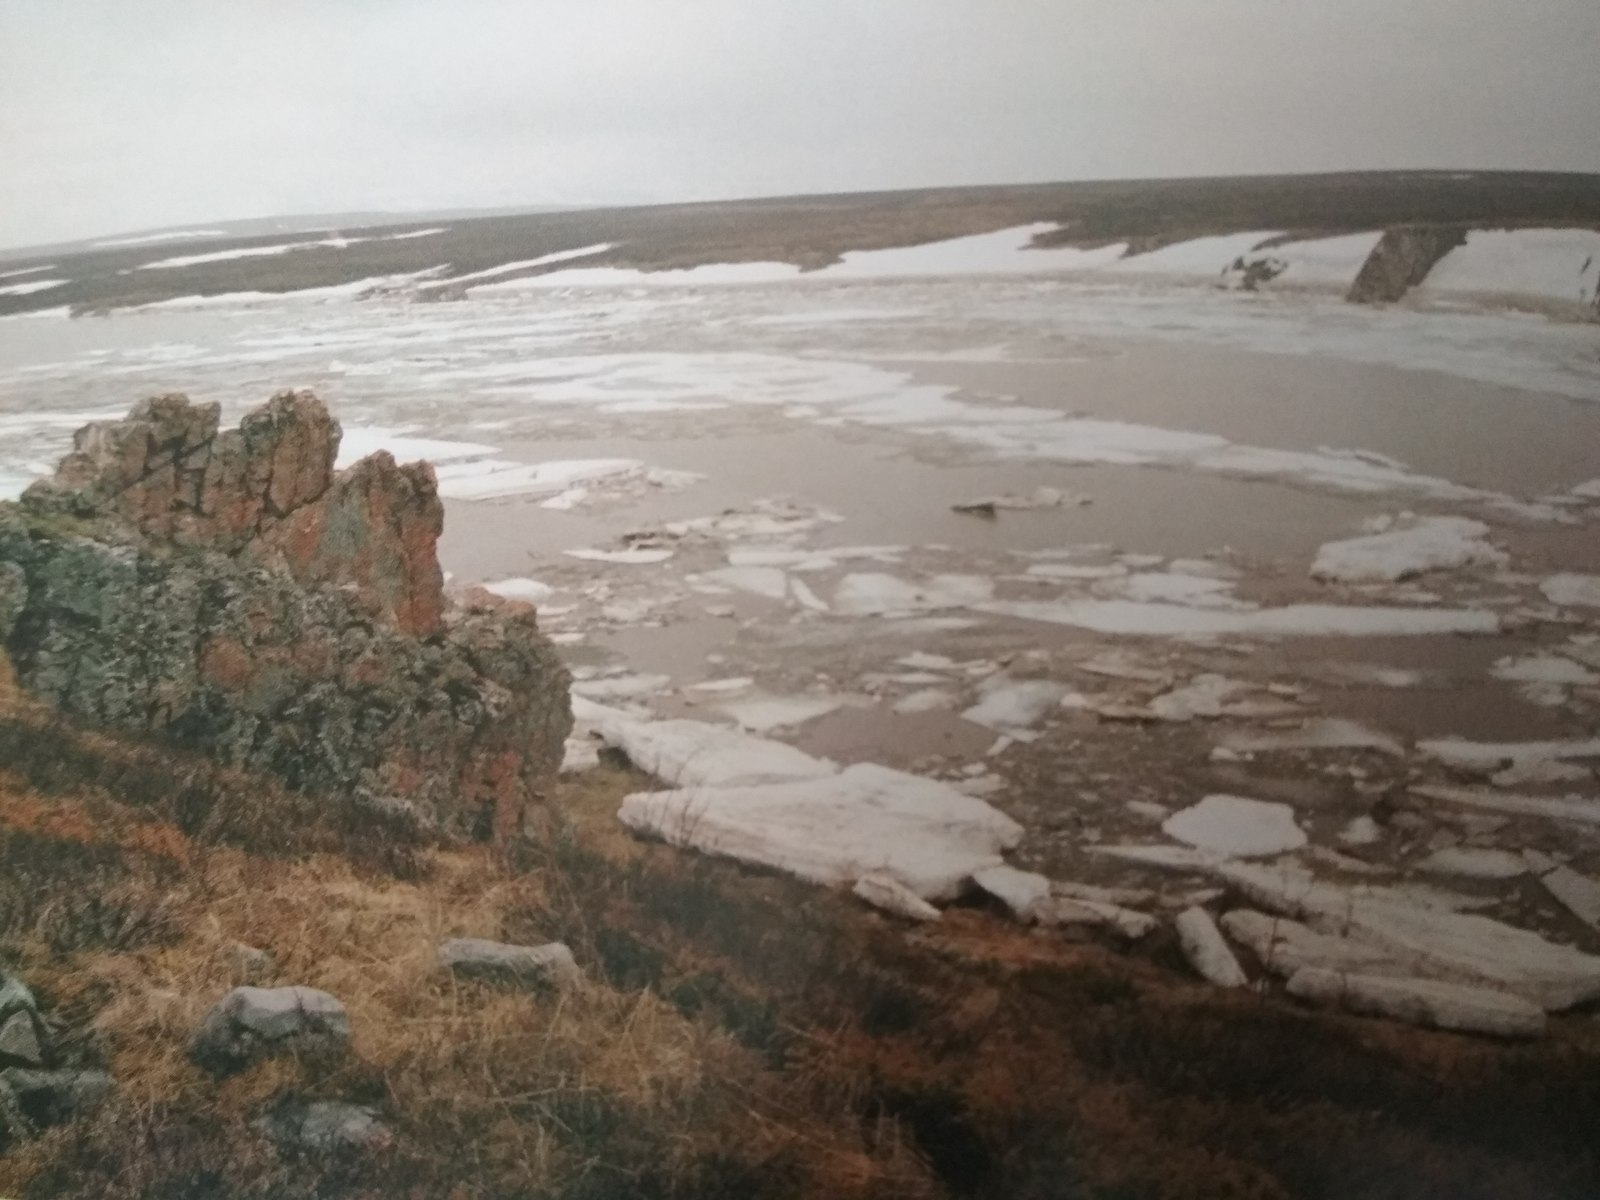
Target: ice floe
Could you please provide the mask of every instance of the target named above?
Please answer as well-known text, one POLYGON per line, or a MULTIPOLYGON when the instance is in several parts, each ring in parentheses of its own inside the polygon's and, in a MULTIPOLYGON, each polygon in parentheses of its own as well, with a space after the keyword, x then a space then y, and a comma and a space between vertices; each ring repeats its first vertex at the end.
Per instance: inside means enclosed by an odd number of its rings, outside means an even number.
POLYGON ((766 696, 740 700, 719 705, 720 710, 732 718, 742 728, 755 733, 762 733, 795 726, 814 720, 858 700, 854 697, 838 696, 766 696))
POLYGON ((912 582, 884 573, 856 573, 847 575, 839 582, 833 597, 833 609, 843 616, 864 616, 929 611, 978 605, 990 599, 995 591, 991 579, 978 576, 943 574, 912 582))
POLYGON ((1419 862, 1416 867, 1425 873, 1489 880, 1505 880, 1517 878, 1527 873, 1527 866, 1519 856, 1509 851, 1486 848, 1460 847, 1446 847, 1433 852, 1419 862))
POLYGON ((1207 796, 1198 803, 1174 814, 1163 823, 1163 831, 1173 838, 1199 849, 1230 857, 1271 856, 1298 849, 1307 843, 1306 835, 1296 822, 1293 809, 1283 804, 1221 794, 1207 796))
POLYGON ((1510 816, 1532 817, 1560 822, 1600 828, 1600 800, 1573 795, 1562 798, 1509 793, 1488 789, 1458 787, 1441 785, 1415 785, 1409 790, 1419 797, 1510 816))
POLYGON ((1507 562, 1507 555, 1486 541, 1490 528, 1481 522, 1459 517, 1430 517, 1415 519, 1398 528, 1351 539, 1326 543, 1320 548, 1311 569, 1312 578, 1347 583, 1398 582, 1427 572, 1473 566, 1499 566, 1507 562))
POLYGON ((774 600, 785 600, 789 593, 789 576, 782 570, 774 567, 754 566, 731 566, 706 572, 693 578, 721 587, 725 587, 774 600))
POLYGON ((1368 749, 1396 756, 1404 755, 1404 747, 1395 739, 1351 719, 1323 717, 1306 721, 1297 729, 1230 733, 1220 740, 1219 745, 1240 754, 1299 750, 1368 749))
POLYGON ((1021 740, 1030 740, 1033 735, 1028 731, 1056 708, 1068 690, 1065 685, 1049 680, 1015 680, 1000 675, 982 681, 979 688, 980 700, 960 714, 966 720, 1021 740))
POLYGON ((1558 573, 1545 578, 1540 585, 1540 590, 1551 603, 1563 606, 1582 607, 1600 607, 1600 576, 1574 573, 1558 573))
POLYGON ((1511 765, 1553 760, 1600 758, 1600 737, 1539 741, 1491 743, 1451 737, 1418 741, 1417 748, 1420 752, 1449 766, 1488 771, 1511 765))
POLYGON ((1523 859, 1528 869, 1557 901, 1578 919, 1592 928, 1600 930, 1600 882, 1590 878, 1540 852, 1530 850, 1524 852, 1523 859))
POLYGON ((1266 637, 1355 637, 1422 636, 1445 634, 1493 634, 1500 629, 1500 618, 1488 609, 1408 608, 1303 604, 1243 611, 1197 608, 1183 605, 1114 600, 1077 600, 1073 601, 992 601, 970 605, 977 611, 1128 636, 1177 637, 1261 636, 1266 637))

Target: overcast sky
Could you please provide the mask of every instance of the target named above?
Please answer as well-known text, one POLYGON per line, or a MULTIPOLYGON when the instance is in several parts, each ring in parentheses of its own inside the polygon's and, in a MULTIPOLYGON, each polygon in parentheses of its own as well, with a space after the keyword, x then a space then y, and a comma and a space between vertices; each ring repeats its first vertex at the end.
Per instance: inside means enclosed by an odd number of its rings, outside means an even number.
POLYGON ((1421 166, 1600 170, 1600 0, 244 0, 0 0, 0 244, 13 246, 160 226, 287 213, 535 204, 623 203, 982 182, 1421 166))

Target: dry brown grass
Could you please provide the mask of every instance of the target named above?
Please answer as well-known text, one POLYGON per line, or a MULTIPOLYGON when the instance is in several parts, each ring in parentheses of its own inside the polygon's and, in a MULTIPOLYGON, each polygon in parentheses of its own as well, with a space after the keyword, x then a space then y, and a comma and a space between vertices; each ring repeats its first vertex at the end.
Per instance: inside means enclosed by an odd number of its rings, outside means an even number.
POLYGON ((505 850, 421 844, 392 828, 374 828, 137 746, 78 734, 15 702, 0 708, 0 745, 24 749, 0 768, 0 948, 38 989, 74 1061, 103 1062, 119 1080, 116 1101, 98 1116, 0 1157, 0 1195, 146 1200, 390 1197, 490 1200, 514 1197, 1077 1197, 1083 1200, 1588 1199, 1600 1194, 1600 1152, 1591 1130, 1600 1102, 1600 1046, 1590 1021, 1564 1024, 1546 1045, 1511 1047, 1308 1013, 1187 983, 1166 944, 1139 956, 1021 930, 981 910, 952 910, 935 929, 910 931, 825 890, 636 842, 618 829, 615 805, 642 777, 608 766, 567 787, 537 840, 505 850), (208 1006, 241 978, 231 948, 242 942, 270 952, 280 981, 325 988, 349 1008, 354 1053, 337 1066, 279 1061, 218 1081, 192 1068, 185 1042, 208 1006), (457 981, 435 969, 435 946, 451 935, 570 943, 590 978, 583 992, 531 994, 457 981), (343 1098, 376 1106, 397 1134, 392 1150, 354 1159, 283 1155, 251 1123, 287 1096, 343 1098), (174 796, 188 793, 202 816, 186 825, 174 796))
MULTIPOLYGON (((46 729, 58 764, 44 771, 42 751, 0 765, 0 842, 56 876, 64 896, 143 889, 165 914, 164 936, 64 948, 48 943, 51 905, 16 908, 0 926, 0 945, 68 1028, 63 1043, 106 1065, 119 1082, 115 1102, 93 1122, 55 1132, 0 1159, 0 1193, 31 1196, 490 1196, 715 1195, 809 1191, 807 1163, 824 1165, 833 1195, 923 1194, 921 1166, 896 1146, 880 1156, 850 1127, 831 1127, 814 1113, 783 1111, 776 1074, 713 1021, 691 1019, 649 989, 619 989, 596 977, 580 993, 531 994, 454 980, 434 962, 438 942, 452 936, 548 938, 528 922, 566 885, 550 871, 525 871, 487 847, 422 847, 419 869, 387 874, 373 866, 395 856, 334 853, 339 823, 264 839, 271 854, 247 850, 245 826, 283 820, 281 793, 254 791, 260 811, 185 832, 151 814, 168 811, 141 773, 160 768, 148 750, 66 730, 13 697, 0 719, 46 729), (269 952, 277 964, 273 982, 316 986, 340 998, 352 1016, 353 1054, 336 1068, 280 1061, 216 1082, 187 1061, 185 1043, 210 1005, 241 979, 232 949, 241 942, 269 952), (378 1106, 396 1133, 395 1150, 359 1163, 281 1157, 251 1126, 256 1118, 287 1095, 345 1098, 378 1106), (878 1186, 903 1175, 910 1188, 878 1186)), ((178 782, 194 764, 173 759, 167 773, 178 782)))

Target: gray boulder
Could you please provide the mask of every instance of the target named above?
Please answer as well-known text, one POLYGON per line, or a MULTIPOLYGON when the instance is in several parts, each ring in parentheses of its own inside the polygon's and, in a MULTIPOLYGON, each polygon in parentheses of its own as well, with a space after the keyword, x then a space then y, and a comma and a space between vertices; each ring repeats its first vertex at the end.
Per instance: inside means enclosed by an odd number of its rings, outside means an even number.
POLYGON ((44 1063, 46 1042, 39 1018, 36 1001, 29 988, 15 977, 0 971, 0 1065, 40 1066, 44 1063))
POLYGON ((103 1071, 75 1069, 44 1070, 21 1068, 8 1068, 0 1072, 0 1083, 14 1100, 29 1123, 40 1128, 71 1121, 87 1114, 106 1100, 114 1086, 112 1077, 103 1071))
POLYGON ((344 1006, 330 994, 309 987, 291 986, 275 988, 239 987, 228 993, 207 1015, 188 1047, 191 1060, 213 1073, 224 1074, 240 1070, 264 1058, 289 1055, 326 1060, 337 1060, 349 1050, 350 1022, 344 1006))
POLYGON ((380 1149, 392 1143, 394 1137, 374 1109, 341 1101, 315 1101, 293 1100, 280 1105, 256 1125, 280 1148, 328 1153, 342 1151, 380 1149))
POLYGON ((44 1061, 44 1049, 34 1014, 26 1010, 20 1010, 0 1020, 0 1062, 20 1063, 25 1066, 41 1066, 44 1061))
POLYGON ((520 946, 473 938, 448 939, 439 947, 438 958, 440 964, 458 976, 519 985, 544 985, 565 988, 582 985, 583 976, 569 948, 560 942, 537 946, 520 946))

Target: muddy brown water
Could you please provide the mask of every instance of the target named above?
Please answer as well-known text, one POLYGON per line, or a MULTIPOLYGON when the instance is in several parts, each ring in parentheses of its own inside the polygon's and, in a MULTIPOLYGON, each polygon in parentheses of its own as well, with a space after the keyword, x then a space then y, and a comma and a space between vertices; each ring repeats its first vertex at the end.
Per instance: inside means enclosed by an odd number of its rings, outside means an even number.
MULTIPOLYGON (((548 510, 529 500, 450 506, 442 557, 463 578, 525 573, 559 582, 600 576, 636 590, 722 561, 716 548, 686 550, 664 567, 590 569, 560 555, 565 548, 608 544, 625 531, 787 494, 835 510, 847 519, 811 533, 807 546, 886 544, 939 549, 939 570, 995 571, 1003 553, 1098 543, 1129 552, 1191 557, 1224 554, 1247 570, 1240 590, 1268 602, 1353 599, 1310 582, 1305 571, 1320 542, 1353 535, 1367 517, 1419 505, 1391 496, 1352 496, 1178 469, 985 461, 967 448, 904 432, 795 423, 768 409, 736 423, 668 436, 528 442, 505 449, 527 460, 626 456, 708 477, 690 489, 571 513, 548 510), (1092 504, 979 518, 950 511, 953 503, 985 494, 1028 491, 1042 484, 1088 495, 1092 504)), ((918 381, 1088 415, 1219 434, 1237 442, 1281 448, 1355 447, 1394 456, 1419 471, 1520 496, 1533 496, 1600 476, 1600 407, 1423 372, 1296 357, 1141 344, 1119 352, 1058 362, 908 363, 918 381)), ((1498 658, 1545 646, 1559 635, 1527 631, 1490 638, 1291 639, 1259 642, 1251 653, 1230 658, 1169 642, 1103 638, 1068 628, 986 617, 978 628, 905 639, 888 634, 893 622, 795 622, 788 608, 750 597, 716 598, 736 610, 732 618, 705 617, 706 600, 693 596, 657 625, 612 629, 569 651, 577 662, 619 661, 638 671, 670 675, 676 684, 753 672, 768 691, 853 690, 857 677, 914 648, 991 659, 1029 647, 1062 652, 1118 641, 1136 654, 1188 662, 1188 674, 1202 669, 1311 687, 1317 713, 1353 717, 1405 740, 1454 735, 1490 740, 1574 736, 1588 729, 1587 709, 1537 706, 1487 673, 1498 658), (1412 689, 1366 685, 1339 678, 1339 667, 1353 663, 1418 670, 1426 681, 1412 689)), ((997 737, 948 713, 897 715, 884 704, 838 711, 778 736, 841 761, 977 761, 997 737)), ((1591 526, 1526 525, 1465 509, 1490 521, 1521 571, 1600 570, 1600 538, 1591 526)), ((1484 594, 1482 578, 1423 580, 1449 604, 1484 594)), ((909 569, 868 564, 805 577, 824 594, 845 569, 908 574, 909 569)), ((657 704, 672 715, 705 714, 714 703, 668 696, 657 704)), ((1125 734, 1091 722, 1082 733, 1103 739, 1125 734)))
POLYGON ((1415 470, 1464 484, 1529 497, 1600 476, 1600 394, 1586 402, 1466 380, 1433 371, 1374 366, 1331 359, 1137 343, 1118 356, 1090 356, 1071 362, 907 363, 918 382, 954 385, 971 391, 1009 396, 1029 405, 1106 418, 1217 434, 1239 443, 1305 451, 1327 446, 1371 450, 1400 459, 1415 470))

